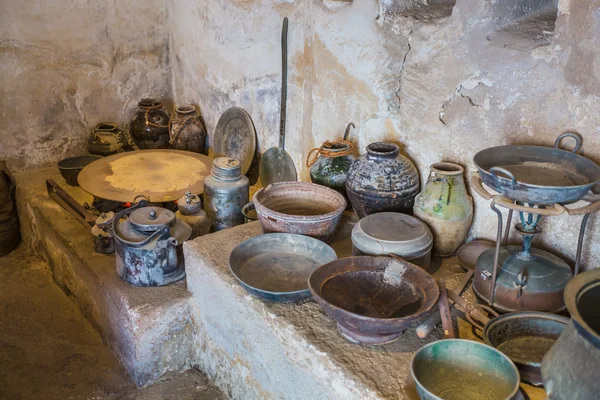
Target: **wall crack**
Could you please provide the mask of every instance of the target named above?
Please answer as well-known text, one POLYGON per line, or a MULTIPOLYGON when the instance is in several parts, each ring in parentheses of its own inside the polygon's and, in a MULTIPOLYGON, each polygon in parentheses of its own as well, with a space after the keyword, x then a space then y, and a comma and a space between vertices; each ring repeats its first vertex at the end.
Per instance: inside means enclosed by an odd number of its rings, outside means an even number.
POLYGON ((405 66, 408 55, 412 49, 411 45, 412 33, 412 29, 411 29, 408 35, 407 40, 407 50, 403 58, 399 74, 398 83, 398 89, 396 92, 396 96, 400 104, 402 101, 401 95, 402 85, 402 79, 405 66))

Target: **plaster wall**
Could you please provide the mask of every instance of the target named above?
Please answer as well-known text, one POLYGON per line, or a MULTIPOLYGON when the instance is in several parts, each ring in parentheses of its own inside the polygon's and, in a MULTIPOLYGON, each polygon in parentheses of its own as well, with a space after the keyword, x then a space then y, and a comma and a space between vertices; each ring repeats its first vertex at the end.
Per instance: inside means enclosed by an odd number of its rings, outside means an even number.
MULTIPOLYGON (((288 115, 286 148, 294 160, 302 180, 310 179, 304 163, 309 150, 327 139, 340 139, 346 124, 352 120, 358 128, 350 134, 360 154, 370 142, 383 140, 397 142, 420 169, 422 184, 427 178, 429 165, 440 160, 456 162, 472 170, 472 157, 479 149, 505 144, 538 144, 552 146, 556 137, 566 130, 575 130, 583 136, 583 154, 599 162, 600 158, 600 96, 600 1, 575 0, 506 2, 470 0, 458 0, 452 9, 451 2, 422 2, 391 0, 364 0, 344 1, 322 0, 253 0, 243 1, 219 0, 204 4, 181 0, 171 8, 171 42, 174 101, 199 104, 211 135, 222 112, 234 105, 246 108, 253 119, 262 151, 277 144, 279 114, 281 22, 284 16, 290 17, 289 46, 288 115)), ((554 252, 573 262, 580 217, 562 216, 544 220, 544 233, 537 246, 551 246, 554 252)), ((486 202, 476 196, 476 213, 471 237, 494 238, 497 220, 486 202)), ((585 242, 584 267, 595 267, 600 263, 598 219, 592 216, 585 242)), ((514 233, 510 240, 519 241, 514 233)))
POLYGON ((58 161, 65 157, 84 153, 89 130, 102 121, 126 124, 138 101, 143 96, 170 98, 171 87, 169 66, 167 5, 163 0, 133 1, 99 1, 70 0, 64 1, 2 0, 0 18, 0 159, 6 159, 13 170, 28 169, 58 161))

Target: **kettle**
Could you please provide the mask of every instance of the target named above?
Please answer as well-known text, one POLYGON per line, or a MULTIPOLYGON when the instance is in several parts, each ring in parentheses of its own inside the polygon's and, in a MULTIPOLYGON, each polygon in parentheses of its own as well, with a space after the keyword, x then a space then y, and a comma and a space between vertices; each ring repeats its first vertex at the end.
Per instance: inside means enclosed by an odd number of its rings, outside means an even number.
POLYGON ((182 247, 182 243, 190 237, 192 230, 188 224, 179 218, 171 211, 162 207, 148 206, 147 199, 141 199, 135 205, 120 212, 114 217, 111 230, 115 240, 116 262, 116 270, 121 279, 133 285, 140 286, 162 286, 183 279, 185 275, 185 268, 182 247))

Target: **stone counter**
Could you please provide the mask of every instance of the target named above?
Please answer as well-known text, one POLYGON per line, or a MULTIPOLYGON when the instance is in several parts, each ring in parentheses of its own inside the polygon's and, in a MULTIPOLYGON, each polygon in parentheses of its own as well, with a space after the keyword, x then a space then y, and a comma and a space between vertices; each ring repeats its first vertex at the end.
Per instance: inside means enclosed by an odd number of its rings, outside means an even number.
MULTIPOLYGON (((250 296, 237 282, 228 269, 228 258, 231 251, 237 244, 261 233, 259 222, 253 222, 194 240, 184 245, 188 278, 188 287, 197 306, 194 311, 197 325, 198 366, 234 399, 409 399, 404 388, 413 352, 425 344, 442 338, 440 327, 425 340, 418 339, 413 328, 407 331, 396 342, 382 346, 366 346, 350 343, 338 333, 335 322, 327 316, 313 300, 298 304, 269 303, 250 296)), ((432 267, 437 278, 443 278, 450 289, 457 285, 462 272, 454 258, 443 261, 434 260, 432 267)), ((349 255, 349 234, 354 221, 346 216, 340 224, 333 246, 341 257, 349 255)), ((460 319, 459 324, 462 337, 473 338, 468 325, 460 319)), ((469 291, 465 296, 472 301, 474 295, 469 291)))

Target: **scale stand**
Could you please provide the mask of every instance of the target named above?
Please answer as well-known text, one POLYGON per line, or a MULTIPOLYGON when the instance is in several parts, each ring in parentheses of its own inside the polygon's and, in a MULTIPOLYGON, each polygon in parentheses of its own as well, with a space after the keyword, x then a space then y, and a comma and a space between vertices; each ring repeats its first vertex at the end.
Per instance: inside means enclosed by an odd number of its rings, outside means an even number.
MULTIPOLYGON (((511 249, 511 261, 525 265, 538 259, 549 264, 548 268, 568 269, 569 276, 577 275, 580 269, 582 248, 585 231, 590 215, 600 209, 600 195, 589 195, 581 199, 590 203, 585 206, 577 208, 568 208, 560 204, 544 205, 539 205, 517 202, 501 195, 494 195, 484 188, 479 173, 473 173, 471 179, 471 185, 474 191, 486 200, 491 200, 490 207, 496 214, 498 218, 496 245, 493 254, 493 270, 491 274, 486 270, 481 270, 481 276, 475 276, 481 282, 491 279, 491 287, 487 296, 476 291, 477 296, 494 308, 501 312, 520 311, 543 311, 558 312, 564 309, 564 302, 561 309, 557 308, 547 310, 537 309, 549 300, 541 297, 535 298, 530 294, 528 299, 519 300, 528 282, 529 277, 527 268, 512 272, 516 275, 509 286, 504 282, 503 292, 516 291, 516 299, 512 298, 509 302, 522 305, 525 309, 496 304, 496 289, 500 266, 500 258, 501 250, 511 249), (572 272, 566 263, 552 254, 531 247, 532 239, 540 233, 542 229, 537 225, 543 216, 557 216, 565 213, 572 215, 583 215, 578 239, 575 266, 572 272), (516 230, 523 238, 523 247, 520 252, 516 252, 513 246, 508 246, 508 238, 514 211, 519 212, 520 223, 515 225, 516 230), (503 216, 499 207, 509 209, 507 223, 503 236, 503 216)), ((559 278, 554 277, 565 284, 571 278, 563 273, 559 278)), ((562 289, 553 296, 562 302, 562 289)), ((491 255, 492 248, 481 255, 491 255)), ((503 296, 504 302, 507 296, 503 296)))

